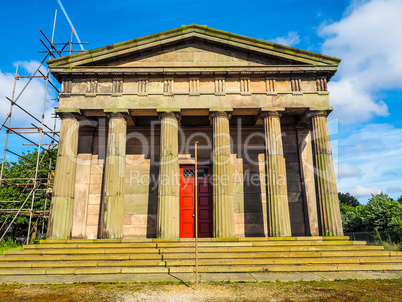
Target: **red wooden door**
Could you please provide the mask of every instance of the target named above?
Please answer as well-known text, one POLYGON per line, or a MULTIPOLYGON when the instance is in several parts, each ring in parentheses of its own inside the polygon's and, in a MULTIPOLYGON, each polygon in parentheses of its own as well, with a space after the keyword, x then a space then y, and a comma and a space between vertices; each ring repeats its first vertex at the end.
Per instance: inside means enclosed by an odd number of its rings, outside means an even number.
POLYGON ((198 171, 198 218, 198 237, 203 238, 208 238, 212 237, 212 185, 210 182, 210 167, 201 167, 198 171))
POLYGON ((194 196, 195 198, 194 189, 195 179, 191 172, 189 168, 181 168, 180 171, 180 238, 194 238, 194 219, 194 196))
MULTIPOLYGON (((180 167, 180 238, 195 238, 195 207, 194 200, 195 196, 194 192, 195 178, 195 171, 194 166, 180 167)), ((201 238, 205 238, 212 237, 212 186, 210 182, 210 167, 198 167, 198 236, 201 238)))

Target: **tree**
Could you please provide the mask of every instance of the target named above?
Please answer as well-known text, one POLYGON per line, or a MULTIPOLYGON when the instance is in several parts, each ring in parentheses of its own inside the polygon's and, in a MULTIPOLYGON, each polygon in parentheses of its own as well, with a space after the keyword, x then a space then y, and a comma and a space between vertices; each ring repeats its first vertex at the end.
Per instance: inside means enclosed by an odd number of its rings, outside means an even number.
POLYGON ((350 206, 342 206, 341 204, 341 215, 344 232, 360 232, 365 230, 365 226, 364 226, 362 217, 365 216, 365 207, 363 206, 352 207, 350 206))
POLYGON ((344 193, 338 192, 338 196, 340 203, 354 207, 361 205, 357 199, 357 198, 353 196, 349 193, 344 193))
MULTIPOLYGON (((340 201, 340 206, 343 226, 345 232, 357 232, 366 231, 371 232, 375 230, 375 229, 383 233, 388 237, 395 242, 400 242, 402 239, 402 205, 400 202, 392 200, 387 194, 381 193, 371 197, 366 205, 351 206, 340 201)), ((347 202, 353 201, 354 197, 349 194, 343 194, 343 197, 347 196, 349 198, 347 202)))
POLYGON ((395 230, 402 229, 402 204, 396 201, 393 201, 387 194, 381 193, 382 194, 372 195, 365 207, 366 211, 365 215, 362 217, 364 226, 367 231, 370 231, 377 227, 379 231, 385 231, 387 232, 395 230))
MULTIPOLYGON (((4 164, 3 179, 5 179, 1 185, 0 196, 0 200, 5 201, 22 201, 18 203, 0 203, 0 209, 18 209, 27 198, 28 197, 28 200, 24 207, 26 209, 30 209, 31 205, 31 199, 32 195, 28 196, 33 186, 33 182, 28 179, 33 178, 35 172, 37 156, 37 151, 24 153, 16 162, 5 162, 4 164), (28 186, 24 185, 28 182, 28 186)), ((43 189, 47 188, 47 180, 49 173, 49 168, 53 171, 55 167, 56 158, 57 154, 57 150, 52 150, 48 151, 42 151, 40 155, 40 163, 38 173, 39 184, 36 186, 35 197, 34 210, 44 210, 45 201, 47 200, 47 209, 49 209, 50 203, 49 197, 43 189)), ((17 225, 27 225, 30 217, 26 215, 19 215, 14 222, 17 225)), ((0 212, 0 226, 9 214, 0 212)), ((11 222, 10 218, 7 222, 11 222)))

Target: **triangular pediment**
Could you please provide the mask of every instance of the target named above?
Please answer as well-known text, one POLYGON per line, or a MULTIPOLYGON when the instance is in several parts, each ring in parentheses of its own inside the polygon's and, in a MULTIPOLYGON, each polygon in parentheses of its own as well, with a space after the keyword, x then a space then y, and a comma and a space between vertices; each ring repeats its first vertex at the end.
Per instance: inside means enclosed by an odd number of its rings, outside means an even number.
POLYGON ((190 25, 152 35, 115 44, 48 61, 50 69, 67 68, 84 68, 97 66, 122 68, 143 67, 249 67, 279 66, 308 66, 335 67, 339 64, 340 59, 260 40, 221 31, 198 25, 190 25))
POLYGON ((86 66, 102 66, 125 67, 219 67, 265 66, 292 65, 306 65, 306 63, 284 58, 268 55, 261 54, 243 49, 210 42, 198 39, 195 39, 171 45, 166 45, 157 49, 151 49, 119 57, 115 57, 97 62, 89 62, 86 66))

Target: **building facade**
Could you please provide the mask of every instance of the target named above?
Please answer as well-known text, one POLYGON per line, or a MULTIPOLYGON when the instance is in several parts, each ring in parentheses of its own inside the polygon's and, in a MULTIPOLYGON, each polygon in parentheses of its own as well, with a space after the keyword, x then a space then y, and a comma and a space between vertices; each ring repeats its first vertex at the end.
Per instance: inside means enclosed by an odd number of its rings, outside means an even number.
POLYGON ((195 204, 198 206, 198 236, 203 237, 231 237, 338 236, 343 234, 327 120, 327 116, 331 111, 327 83, 337 70, 339 59, 196 25, 190 25, 152 35, 48 61, 52 73, 62 84, 59 107, 55 110, 62 120, 49 226, 48 237, 57 239, 78 238, 190 238, 195 236, 195 204))

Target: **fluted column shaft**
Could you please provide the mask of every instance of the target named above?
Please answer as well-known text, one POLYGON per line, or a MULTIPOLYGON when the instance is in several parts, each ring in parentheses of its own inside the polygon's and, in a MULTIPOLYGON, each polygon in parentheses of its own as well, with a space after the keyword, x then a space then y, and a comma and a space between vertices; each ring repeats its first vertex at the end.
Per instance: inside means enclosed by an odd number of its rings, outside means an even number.
POLYGON ((108 136, 105 166, 104 183, 103 217, 102 236, 105 238, 117 239, 122 238, 123 234, 124 202, 125 197, 124 194, 125 172, 126 164, 126 138, 127 124, 125 119, 121 113, 109 113, 109 119, 108 136))
POLYGON ((180 232, 180 194, 179 196, 180 185, 178 155, 178 116, 174 113, 161 113, 160 116, 161 121, 160 144, 159 188, 157 220, 157 237, 169 239, 172 238, 179 238, 180 232))
POLYGON ((318 111, 310 113, 311 118, 314 159, 316 175, 316 182, 318 206, 320 214, 321 231, 323 236, 343 236, 343 231, 338 197, 335 174, 331 147, 326 114, 327 113, 318 111))
POLYGON ((75 116, 71 113, 64 113, 60 116, 62 118, 56 166, 52 201, 51 208, 51 213, 49 223, 48 237, 55 239, 69 239, 71 236, 74 201, 75 186, 78 143, 79 123, 75 116))
POLYGON ((271 237, 276 237, 291 236, 291 228, 289 211, 287 185, 286 172, 286 167, 283 149, 280 119, 278 112, 271 111, 261 113, 264 123, 265 134, 267 183, 267 200, 268 222, 268 235, 271 237))
POLYGON ((211 114, 213 125, 213 208, 213 229, 214 237, 219 238, 227 238, 234 237, 235 233, 234 222, 234 211, 233 190, 232 169, 230 143, 229 120, 229 115, 225 112, 216 112, 211 114))

